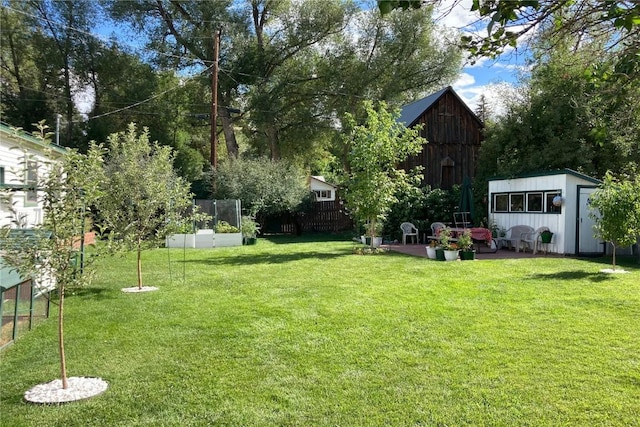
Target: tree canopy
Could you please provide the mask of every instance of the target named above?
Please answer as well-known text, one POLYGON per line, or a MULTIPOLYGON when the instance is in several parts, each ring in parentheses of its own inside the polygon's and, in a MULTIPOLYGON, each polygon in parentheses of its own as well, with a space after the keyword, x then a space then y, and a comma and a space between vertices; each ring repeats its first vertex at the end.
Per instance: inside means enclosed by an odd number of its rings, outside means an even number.
POLYGON ((399 116, 399 110, 389 111, 386 103, 380 102, 377 107, 370 101, 365 101, 362 106, 367 117, 360 123, 353 115, 347 114, 349 129, 344 135, 345 141, 349 148, 349 169, 347 178, 345 199, 349 210, 356 220, 362 225, 366 224, 367 231, 372 238, 377 235, 378 223, 383 223, 396 198, 396 189, 410 180, 410 175, 403 170, 396 169, 396 165, 411 155, 418 153, 425 140, 419 136, 419 128, 407 128, 396 120, 399 116))

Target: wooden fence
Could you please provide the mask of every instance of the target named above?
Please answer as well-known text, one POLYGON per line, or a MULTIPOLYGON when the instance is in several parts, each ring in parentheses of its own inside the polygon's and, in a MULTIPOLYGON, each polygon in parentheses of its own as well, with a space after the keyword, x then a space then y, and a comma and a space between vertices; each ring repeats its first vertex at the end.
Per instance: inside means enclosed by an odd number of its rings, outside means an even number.
POLYGON ((315 232, 332 233, 353 230, 354 226, 353 220, 347 213, 342 201, 330 201, 314 202, 312 209, 304 212, 286 213, 275 216, 268 216, 263 218, 259 218, 262 233, 268 233, 301 234, 305 232, 315 232))

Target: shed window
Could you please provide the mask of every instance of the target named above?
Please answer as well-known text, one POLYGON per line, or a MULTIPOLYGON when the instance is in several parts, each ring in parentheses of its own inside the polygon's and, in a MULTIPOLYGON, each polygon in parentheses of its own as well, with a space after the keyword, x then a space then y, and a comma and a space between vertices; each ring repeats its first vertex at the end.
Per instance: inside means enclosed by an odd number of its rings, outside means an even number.
POLYGON ((520 193, 513 193, 515 194, 510 194, 510 209, 508 209, 512 212, 522 212, 524 209, 524 194, 520 193))
POLYGON ((558 196, 562 196, 560 192, 554 191, 556 192, 547 192, 545 193, 546 207, 546 212, 559 213, 561 212, 561 206, 555 206, 553 203, 553 199, 558 196))
POLYGON ((331 195, 332 191, 330 190, 314 190, 316 198, 316 200, 329 199, 331 198, 331 195))
POLYGON ((529 212, 543 212, 543 192, 537 193, 527 193, 527 206, 526 210, 529 212))
POLYGON ((556 206, 552 203, 554 198, 561 195, 561 190, 550 190, 546 191, 517 192, 511 193, 492 193, 491 196, 493 201, 492 212, 516 212, 539 213, 561 213, 563 206, 556 206))
POLYGON ((509 203, 509 199, 508 194, 495 194, 494 197, 494 211, 497 212, 508 212, 509 203))

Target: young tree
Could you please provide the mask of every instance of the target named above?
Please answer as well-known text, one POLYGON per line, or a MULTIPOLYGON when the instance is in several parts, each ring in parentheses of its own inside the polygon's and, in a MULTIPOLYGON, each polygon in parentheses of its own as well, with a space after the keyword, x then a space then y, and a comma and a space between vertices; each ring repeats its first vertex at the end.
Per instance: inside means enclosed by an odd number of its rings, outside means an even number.
POLYGON ((367 225, 369 234, 373 237, 376 235, 376 229, 378 221, 384 221, 388 212, 395 201, 396 188, 410 177, 405 171, 395 169, 395 165, 410 155, 417 154, 426 141, 420 137, 418 128, 409 129, 397 121, 400 111, 388 112, 386 103, 381 102, 376 110, 371 101, 365 101, 363 106, 367 116, 364 124, 358 124, 354 115, 346 114, 350 130, 344 137, 350 149, 348 157, 349 167, 345 198, 347 206, 358 221, 367 225))
POLYGON ((613 257, 612 262, 614 271, 616 268, 616 261, 615 254, 617 246, 627 246, 635 243, 640 235, 640 178, 636 175, 634 179, 622 180, 616 178, 608 171, 601 185, 590 197, 591 217, 596 221, 595 230, 596 236, 603 240, 611 242, 613 249, 613 257))
MULTIPOLYGON (((64 339, 64 315, 65 289, 87 285, 91 279, 91 258, 85 258, 81 269, 77 243, 79 236, 84 233, 85 221, 90 215, 89 207, 99 197, 100 192, 92 178, 101 161, 100 153, 96 151, 86 156, 73 151, 69 151, 59 163, 54 161, 43 163, 37 174, 38 182, 34 184, 43 207, 44 215, 43 223, 31 230, 25 230, 5 228, 1 231, 5 240, 3 247, 2 261, 17 270, 22 277, 34 278, 37 284, 52 282, 56 284, 58 295, 58 344, 62 389, 69 389, 67 374, 64 339)), ((44 141, 44 126, 41 122, 39 138, 44 141)), ((24 162, 33 161, 26 157, 24 162)))
MULTIPOLYGON (((193 203, 188 183, 177 175, 173 168, 173 156, 171 148, 150 142, 147 128, 138 134, 136 125, 131 123, 126 131, 113 134, 109 137, 106 157, 99 181, 104 194, 95 204, 102 225, 107 231, 112 250, 135 250, 137 254, 137 275, 138 289, 143 290, 141 254, 143 250, 160 247, 168 235, 176 233, 186 226, 191 225, 193 220, 203 216, 197 213, 187 214, 193 203)), ((102 148, 94 145, 89 153, 99 152, 102 148)))

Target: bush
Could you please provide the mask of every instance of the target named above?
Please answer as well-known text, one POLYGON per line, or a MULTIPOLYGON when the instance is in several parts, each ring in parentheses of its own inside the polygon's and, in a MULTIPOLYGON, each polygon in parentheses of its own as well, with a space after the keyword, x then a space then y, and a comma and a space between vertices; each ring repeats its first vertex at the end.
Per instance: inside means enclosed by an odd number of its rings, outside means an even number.
POLYGON ((215 228, 215 232, 218 233, 239 233, 240 231, 238 228, 232 225, 225 221, 221 220, 219 221, 218 221, 215 228))

